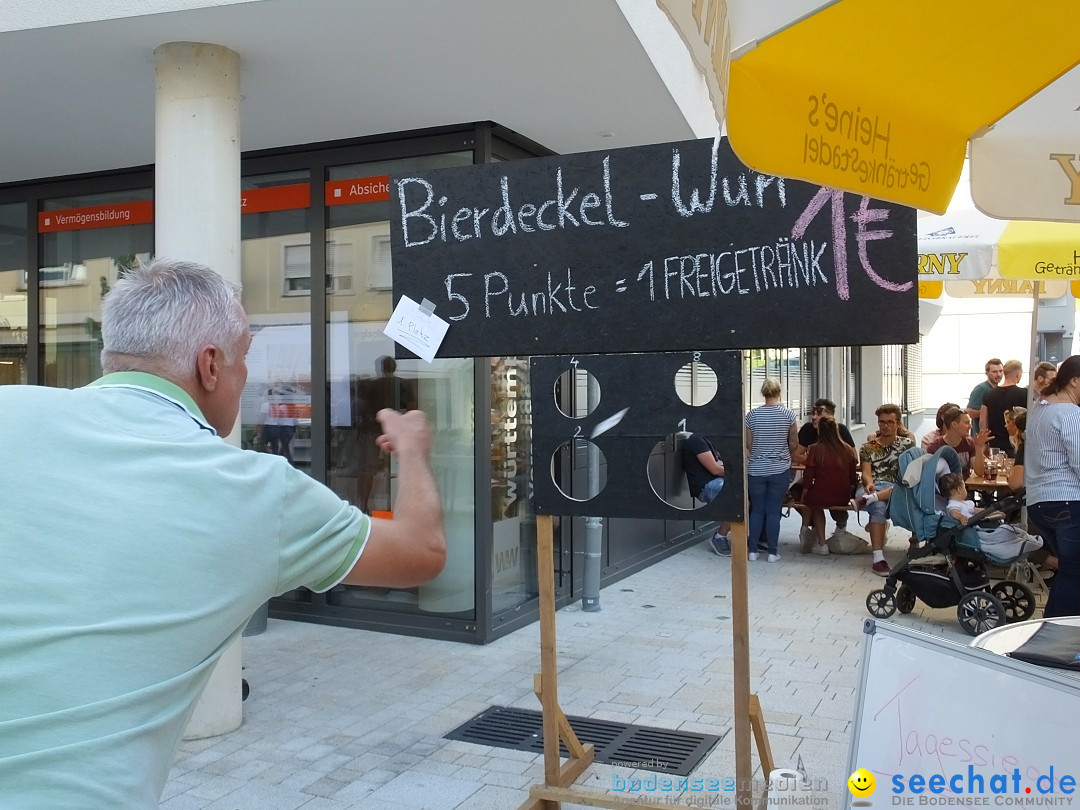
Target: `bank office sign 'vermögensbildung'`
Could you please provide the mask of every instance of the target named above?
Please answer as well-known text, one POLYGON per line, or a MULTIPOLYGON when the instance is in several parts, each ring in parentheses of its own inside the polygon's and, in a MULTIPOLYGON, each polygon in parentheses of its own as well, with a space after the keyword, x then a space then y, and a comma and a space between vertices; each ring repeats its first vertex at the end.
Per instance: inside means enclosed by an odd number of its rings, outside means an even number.
POLYGON ((911 343, 918 339, 915 210, 752 171, 739 162, 724 140, 704 140, 444 169, 390 178, 394 302, 404 294, 417 302, 427 298, 450 326, 438 357, 630 352, 795 345, 811 346, 911 343))

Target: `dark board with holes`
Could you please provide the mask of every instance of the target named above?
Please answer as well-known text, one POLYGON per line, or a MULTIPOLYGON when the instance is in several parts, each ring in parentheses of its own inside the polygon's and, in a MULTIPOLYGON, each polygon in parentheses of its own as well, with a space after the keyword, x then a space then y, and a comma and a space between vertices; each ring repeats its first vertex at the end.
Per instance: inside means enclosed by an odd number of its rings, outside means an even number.
MULTIPOLYGON (((395 305, 404 294, 417 303, 428 299, 449 328, 436 357, 635 352, 766 347, 915 343, 918 339, 916 217, 912 208, 753 172, 737 159, 725 140, 701 140, 426 171, 391 177, 391 239, 395 305)), ((399 357, 414 356, 399 344, 399 357)))
POLYGON ((581 516, 740 521, 743 517, 743 416, 741 392, 741 354, 733 351, 690 352, 532 357, 530 368, 533 418, 534 508, 538 514, 581 516), (665 487, 687 483, 680 469, 675 442, 687 433, 702 433, 712 442, 724 463, 726 484, 718 497, 710 505, 674 498, 665 487), (602 451, 603 489, 591 498, 588 489, 589 441, 602 451), (583 372, 593 377, 600 393, 591 412, 578 418, 589 403, 583 372), (691 399, 693 390, 711 392, 711 374, 715 376, 715 392, 698 404, 688 404, 678 395, 678 389, 691 399), (666 475, 650 475, 667 456, 666 475), (706 381, 695 388, 691 374, 706 381), (572 396, 563 389, 570 384, 575 390, 572 396), (680 508, 679 502, 696 508, 680 508), (569 371, 578 382, 570 382, 569 371))

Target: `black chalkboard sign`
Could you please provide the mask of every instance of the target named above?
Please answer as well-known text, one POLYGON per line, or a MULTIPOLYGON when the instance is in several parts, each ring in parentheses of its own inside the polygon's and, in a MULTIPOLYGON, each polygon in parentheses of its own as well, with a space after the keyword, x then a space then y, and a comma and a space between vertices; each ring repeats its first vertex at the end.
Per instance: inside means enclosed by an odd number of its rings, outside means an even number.
MULTIPOLYGON (((450 327, 437 357, 633 352, 764 347, 915 343, 918 339, 916 217, 912 208, 753 172, 735 157, 725 139, 693 141, 436 170, 390 178, 394 304, 405 294, 418 303, 427 298, 450 327)), ((399 356, 413 356, 398 345, 399 356)))
POLYGON ((533 505, 537 514, 664 519, 737 521, 743 519, 743 423, 740 352, 700 352, 556 356, 531 357, 530 380, 533 421, 533 505), (688 433, 699 433, 708 438, 724 463, 726 484, 718 497, 707 505, 691 499, 686 490, 687 484, 679 450, 688 433), (556 401, 556 382, 570 369, 593 376, 599 395, 595 409, 583 416, 567 415, 556 401), (709 399, 690 405, 677 395, 677 376, 690 364, 709 369, 717 379, 709 399), (594 495, 584 485, 590 462, 587 445, 591 442, 600 450, 604 488, 594 495), (675 497, 667 488, 681 490, 675 497))

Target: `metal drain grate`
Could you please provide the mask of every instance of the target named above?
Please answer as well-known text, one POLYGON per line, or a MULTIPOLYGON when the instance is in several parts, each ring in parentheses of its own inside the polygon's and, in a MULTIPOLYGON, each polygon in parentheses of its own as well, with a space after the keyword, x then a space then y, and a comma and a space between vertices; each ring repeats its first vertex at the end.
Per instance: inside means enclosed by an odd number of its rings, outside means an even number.
MULTIPOLYGON (((636 768, 687 777, 720 740, 719 736, 620 723, 568 715, 570 725, 582 743, 592 743, 595 747, 595 762, 607 764, 635 763, 636 768)), ((490 707, 446 735, 445 739, 464 741, 482 745, 543 753, 542 715, 540 711, 505 707, 490 707)), ((563 757, 570 755, 564 745, 560 745, 563 757)))

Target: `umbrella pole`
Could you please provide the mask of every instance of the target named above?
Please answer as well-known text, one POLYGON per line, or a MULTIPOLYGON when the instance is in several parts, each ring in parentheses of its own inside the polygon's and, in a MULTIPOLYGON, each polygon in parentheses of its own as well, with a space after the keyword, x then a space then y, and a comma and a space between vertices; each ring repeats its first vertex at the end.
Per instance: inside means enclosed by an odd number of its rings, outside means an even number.
POLYGON ((1033 297, 1031 323, 1030 352, 1029 354, 1028 377, 1029 392, 1033 392, 1034 370, 1038 362, 1038 317, 1040 297, 1042 282, 1036 279, 1032 284, 1033 290, 1033 297))

